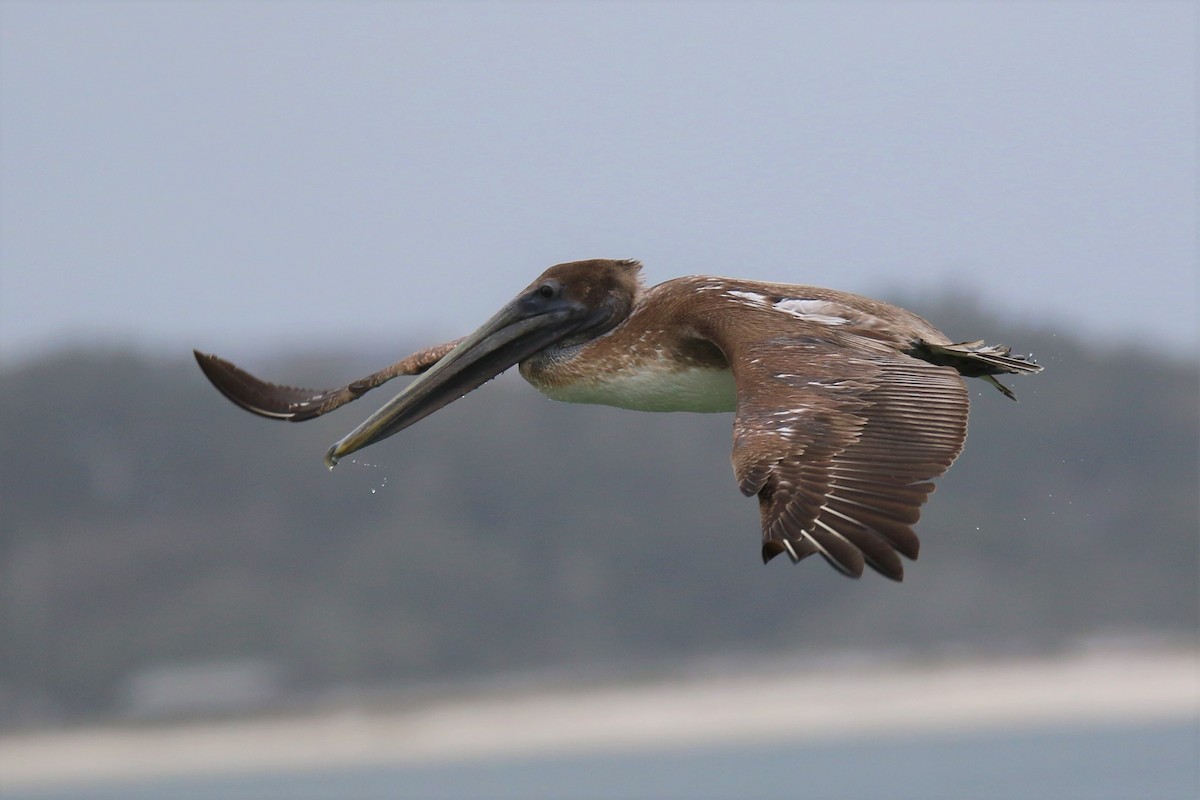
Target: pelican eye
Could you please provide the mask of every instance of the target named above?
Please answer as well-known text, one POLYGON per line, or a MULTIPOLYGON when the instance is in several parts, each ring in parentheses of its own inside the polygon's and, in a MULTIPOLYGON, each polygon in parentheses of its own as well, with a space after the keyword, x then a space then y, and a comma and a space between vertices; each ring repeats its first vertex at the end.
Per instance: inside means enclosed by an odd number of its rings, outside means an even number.
POLYGON ((537 290, 537 295, 543 299, 552 299, 558 295, 559 289, 557 286, 549 283, 544 283, 537 290))

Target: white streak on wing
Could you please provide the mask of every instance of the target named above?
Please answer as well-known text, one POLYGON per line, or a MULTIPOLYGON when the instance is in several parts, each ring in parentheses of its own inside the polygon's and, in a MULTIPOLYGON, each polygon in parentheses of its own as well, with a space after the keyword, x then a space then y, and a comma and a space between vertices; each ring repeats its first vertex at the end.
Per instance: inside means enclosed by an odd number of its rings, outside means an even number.
POLYGON ((754 292, 747 292, 735 290, 731 290, 727 293, 734 298, 743 300, 757 304, 765 304, 766 296, 762 294, 754 292))
POLYGON ((785 538, 782 542, 788 553, 793 563, 798 563, 800 559, 790 541, 785 538))
MULTIPOLYGON (((845 572, 844 568, 838 560, 832 556, 826 548, 822 546, 818 540, 806 532, 804 538, 812 544, 818 551, 824 555, 831 564, 841 571, 845 572)), ((840 538, 844 538, 834 532, 832 532, 840 538)), ((824 527, 828 530, 828 526, 822 525, 824 527)))
POLYGON ((773 304, 775 309, 789 314, 805 321, 831 325, 843 325, 848 324, 849 320, 840 314, 842 308, 834 303, 821 300, 797 298, 788 298, 773 304))

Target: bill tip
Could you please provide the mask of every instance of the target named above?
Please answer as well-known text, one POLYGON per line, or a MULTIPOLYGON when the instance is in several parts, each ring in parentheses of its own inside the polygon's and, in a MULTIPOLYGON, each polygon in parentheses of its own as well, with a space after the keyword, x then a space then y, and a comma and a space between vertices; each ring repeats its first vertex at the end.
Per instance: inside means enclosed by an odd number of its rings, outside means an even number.
POLYGON ((338 445, 334 444, 325 454, 324 461, 327 467, 331 470, 336 466, 339 460, 338 445))

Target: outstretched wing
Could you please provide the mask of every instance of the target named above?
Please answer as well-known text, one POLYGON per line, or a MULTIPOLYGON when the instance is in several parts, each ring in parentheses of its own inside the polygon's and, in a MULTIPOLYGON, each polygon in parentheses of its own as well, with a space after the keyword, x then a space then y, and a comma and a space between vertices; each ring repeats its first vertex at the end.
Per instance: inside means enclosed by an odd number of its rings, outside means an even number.
POLYGON ((243 409, 262 417, 298 422, 315 418, 348 403, 397 376, 419 374, 427 370, 457 345, 459 339, 422 350, 386 368, 337 389, 315 390, 279 385, 263 381, 231 363, 214 355, 193 351, 199 367, 212 384, 228 399, 243 409))
POLYGON ((795 561, 817 552, 846 575, 860 577, 866 564, 891 579, 902 580, 903 568, 899 554, 915 560, 920 545, 912 527, 919 519, 920 508, 934 487, 930 480, 943 474, 963 448, 969 400, 963 380, 952 367, 935 365, 913 358, 874 338, 813 323, 781 318, 779 334, 763 336, 761 327, 740 337, 737 329, 724 331, 717 342, 731 363, 738 391, 732 461, 741 492, 759 497, 764 541, 763 561, 785 552, 795 561))

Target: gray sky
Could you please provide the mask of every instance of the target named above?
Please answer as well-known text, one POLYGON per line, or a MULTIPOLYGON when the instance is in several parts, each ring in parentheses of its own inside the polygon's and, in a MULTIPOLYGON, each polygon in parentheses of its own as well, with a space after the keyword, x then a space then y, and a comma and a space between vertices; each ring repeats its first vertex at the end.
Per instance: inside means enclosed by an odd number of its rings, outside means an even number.
POLYGON ((5 2, 0 10, 0 359, 19 360, 74 340, 128 342, 161 352, 198 345, 233 357, 298 344, 447 337, 468 331, 552 262, 599 256, 642 258, 651 283, 681 274, 710 273, 870 291, 940 292, 945 285, 977 293, 1000 314, 1047 320, 1113 341, 1134 337, 1166 338, 1178 354, 1197 348, 1197 11, 1194 3, 374 3, 5 2))

